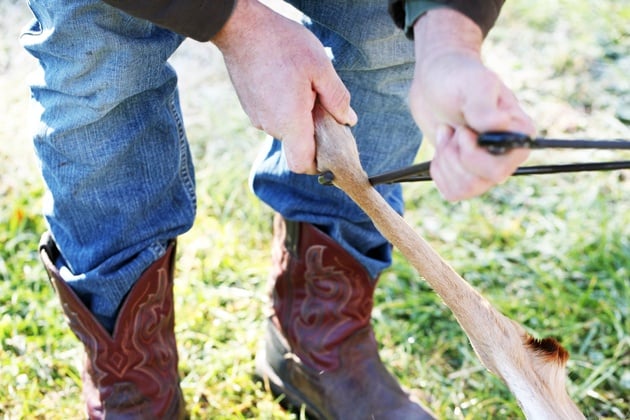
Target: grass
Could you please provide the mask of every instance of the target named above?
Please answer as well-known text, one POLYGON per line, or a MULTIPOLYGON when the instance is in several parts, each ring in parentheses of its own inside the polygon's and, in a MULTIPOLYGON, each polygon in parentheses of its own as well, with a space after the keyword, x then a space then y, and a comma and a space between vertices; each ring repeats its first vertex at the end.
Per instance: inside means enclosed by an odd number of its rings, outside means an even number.
MULTIPOLYGON (((468 280, 504 312, 539 336, 558 336, 570 352, 568 390, 589 418, 630 418, 630 189, 627 172, 617 172, 514 178, 483 197, 456 204, 444 203, 430 183, 406 186, 407 219, 468 280)), ((220 58, 211 47, 187 41, 172 60, 181 74, 181 89, 187 128, 197 167, 199 210, 195 227, 180 239, 176 288, 177 328, 182 384, 192 418, 235 419, 245 418, 288 419, 300 416, 285 411, 252 377, 254 355, 262 335, 262 324, 267 306, 266 287, 271 212, 253 197, 247 187, 247 172, 262 135, 249 127, 227 80, 220 58)), ((29 141, 33 121, 28 106, 27 82, 34 64, 16 43, 20 25, 29 17, 23 3, 0 3, 0 121, 0 384, 0 417, 10 419, 46 419, 81 418, 80 347, 68 329, 37 256, 38 237, 45 228, 40 214, 43 189, 29 141)), ((491 34, 486 50, 487 60, 518 93, 542 133, 568 137, 630 137, 630 128, 620 120, 620 112, 629 102, 630 43, 627 25, 630 9, 624 2, 579 0, 554 2, 514 0, 507 3, 500 25, 491 34)), ((482 368, 451 314, 398 253, 392 268, 383 274, 376 295, 374 323, 384 361, 407 387, 430 404, 441 418, 522 418, 517 404, 500 381, 482 368)), ((592 154, 535 154, 531 160, 592 159, 592 154)))

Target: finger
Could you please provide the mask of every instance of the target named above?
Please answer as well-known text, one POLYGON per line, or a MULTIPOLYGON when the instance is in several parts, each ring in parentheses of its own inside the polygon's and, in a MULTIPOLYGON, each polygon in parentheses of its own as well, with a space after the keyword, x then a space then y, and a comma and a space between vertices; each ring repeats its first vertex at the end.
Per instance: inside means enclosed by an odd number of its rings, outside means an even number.
POLYGON ((430 173, 438 189, 446 199, 454 196, 457 188, 455 184, 465 176, 458 162, 458 146, 453 140, 454 130, 446 125, 442 124, 437 127, 435 135, 435 154, 430 167, 430 173))
POLYGON ((435 137, 434 144, 436 152, 440 152, 445 151, 457 145, 451 143, 454 134, 454 130, 451 126, 444 124, 439 124, 436 128, 435 133, 435 137))
POLYGON ((353 126, 357 123, 358 117, 356 113, 350 105, 350 93, 334 69, 329 61, 313 80, 313 87, 322 106, 341 124, 353 126))
POLYGON ((465 100, 462 106, 462 112, 467 125, 475 131, 480 132, 495 130, 504 130, 508 129, 512 117, 510 112, 513 107, 512 100, 506 97, 506 91, 511 92, 503 84, 495 74, 486 70, 471 88, 470 92, 466 95, 465 100))
POLYGON ((532 119, 525 111, 518 100, 515 94, 506 86, 503 83, 499 97, 499 108, 507 111, 510 115, 510 120, 508 129, 516 131, 516 130, 533 136, 535 128, 532 119))
POLYGON ((432 162, 430 170, 436 186, 444 198, 450 201, 456 201, 466 199, 481 194, 491 187, 491 183, 466 170, 461 160, 461 155, 456 138, 457 131, 445 125, 442 125, 437 128, 436 135, 436 154, 432 162))
POLYGON ((521 106, 514 93, 497 77, 493 73, 489 73, 493 76, 478 85, 487 90, 487 94, 477 94, 469 96, 466 102, 463 106, 463 113, 468 125, 476 132, 495 131, 515 131, 524 133, 530 135, 534 135, 535 129, 533 122, 521 106))
POLYGON ((424 138, 435 145, 437 133, 437 129, 440 124, 440 120, 436 112, 435 106, 432 106, 431 102, 425 98, 421 92, 422 90, 420 82, 414 79, 408 98, 409 108, 416 123, 421 130, 424 138))
POLYGON ((300 174, 317 174, 316 162, 314 158, 315 154, 315 149, 313 137, 311 133, 311 141, 306 141, 303 139, 308 139, 308 127, 302 132, 305 134, 296 133, 286 137, 282 143, 288 167, 292 172, 300 174))
POLYGON ((536 128, 534 123, 531 117, 526 113, 518 102, 515 96, 512 93, 514 104, 511 105, 510 110, 511 118, 509 126, 507 127, 507 131, 512 131, 524 133, 531 137, 535 137, 536 133, 536 128))
POLYGON ((314 134, 314 124, 312 114, 308 112, 293 119, 293 123, 291 127, 282 138, 283 147, 288 167, 293 172, 300 174, 317 174, 316 161, 316 146, 314 134))
POLYGON ((436 186, 444 198, 449 201, 453 202, 470 198, 481 194, 488 190, 493 184, 468 172, 460 165, 448 165, 444 160, 431 162, 431 174, 436 186))
POLYGON ((315 148, 314 127, 312 111, 315 100, 315 96, 308 83, 303 86, 294 86, 290 94, 279 97, 273 110, 258 111, 264 115, 262 128, 267 133, 282 142, 282 147, 288 168, 293 172, 302 174, 309 173, 315 173, 315 148))
POLYGON ((495 184, 503 182, 515 171, 519 164, 526 160, 530 152, 526 149, 516 149, 506 154, 498 156, 490 154, 485 148, 480 147, 477 143, 477 134, 466 128, 458 129, 453 140, 459 145, 459 157, 463 167, 468 172, 478 177, 495 184))

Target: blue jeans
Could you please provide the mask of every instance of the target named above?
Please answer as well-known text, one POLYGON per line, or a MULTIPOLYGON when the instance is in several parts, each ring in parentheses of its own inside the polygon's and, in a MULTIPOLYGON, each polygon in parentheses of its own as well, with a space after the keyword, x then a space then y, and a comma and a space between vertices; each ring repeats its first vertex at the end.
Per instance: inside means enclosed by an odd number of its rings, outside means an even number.
MULTIPOLYGON (((63 257, 57 262, 71 286, 103 323, 111 327, 119 304, 144 270, 164 253, 168 241, 191 228, 196 210, 194 171, 179 108, 176 73, 166 61, 184 39, 180 35, 132 17, 97 0, 29 0, 35 19, 21 37, 23 45, 42 65, 41 79, 32 84, 32 96, 42 114, 34 140, 48 192, 44 212, 50 229, 63 257)), ((413 69, 413 46, 391 22, 384 0, 352 1, 308 1, 292 2, 311 18, 306 24, 333 52, 336 69, 352 93, 352 105, 361 119, 354 129, 364 167, 371 174, 412 163, 422 138, 407 109, 406 95, 413 69)), ((390 247, 365 215, 342 192, 333 187, 319 186, 316 177, 292 174, 286 167, 280 143, 274 140, 265 147, 252 172, 252 188, 261 199, 289 219, 312 223, 322 228, 357 258, 374 277, 391 263, 390 247)), ((380 186, 381 192, 398 212, 403 210, 400 186, 380 186)))

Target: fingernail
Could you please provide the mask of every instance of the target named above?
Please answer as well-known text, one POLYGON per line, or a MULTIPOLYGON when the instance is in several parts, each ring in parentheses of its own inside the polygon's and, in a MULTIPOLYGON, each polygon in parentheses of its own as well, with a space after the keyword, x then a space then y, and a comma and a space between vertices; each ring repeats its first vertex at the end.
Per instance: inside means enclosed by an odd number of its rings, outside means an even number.
POLYGON ((449 132, 448 128, 444 125, 439 125, 436 131, 435 138, 435 145, 438 146, 447 140, 449 133, 449 132))
POLYGON ((347 115, 347 116, 349 123, 348 125, 353 126, 358 122, 358 116, 354 110, 350 107, 349 108, 347 115))

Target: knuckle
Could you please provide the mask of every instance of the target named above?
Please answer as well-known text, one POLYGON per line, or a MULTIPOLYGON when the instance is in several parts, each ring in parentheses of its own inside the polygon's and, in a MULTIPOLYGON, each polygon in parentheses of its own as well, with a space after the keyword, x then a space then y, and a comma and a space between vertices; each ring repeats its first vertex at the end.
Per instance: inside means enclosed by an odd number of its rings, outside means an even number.
POLYGON ((290 171, 296 173, 302 173, 302 166, 299 164, 291 160, 287 160, 287 165, 290 171))
POLYGON ((287 157, 287 165, 290 171, 299 174, 303 174, 308 172, 309 166, 302 161, 294 158, 291 158, 287 157))
POLYGON ((498 165, 494 167, 488 172, 487 176, 487 180, 494 184, 498 184, 504 181, 511 175, 512 171, 511 166, 498 165))

